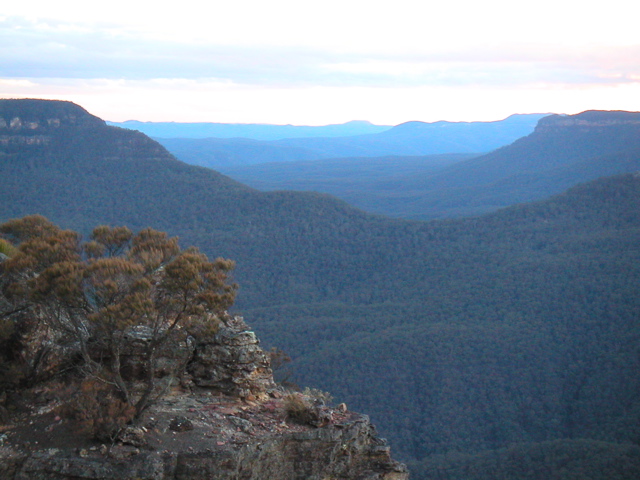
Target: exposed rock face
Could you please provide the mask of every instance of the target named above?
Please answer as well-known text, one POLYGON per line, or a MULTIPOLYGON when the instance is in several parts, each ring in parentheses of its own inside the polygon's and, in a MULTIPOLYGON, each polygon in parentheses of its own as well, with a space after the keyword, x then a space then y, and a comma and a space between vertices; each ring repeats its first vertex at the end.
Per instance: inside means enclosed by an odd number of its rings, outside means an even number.
POLYGON ((123 446, 111 448, 107 454, 95 449, 77 452, 62 449, 50 448, 28 453, 0 446, 0 478, 8 480, 113 480, 322 480, 326 479, 343 480, 351 479, 366 480, 408 480, 406 468, 390 458, 388 446, 378 438, 367 417, 353 414, 347 421, 320 429, 311 429, 253 436, 249 441, 237 438, 233 442, 213 441, 205 438, 187 450, 146 450, 123 446))
POLYGON ((294 423, 288 417, 281 398, 273 398, 266 402, 243 402, 230 397, 201 393, 172 396, 151 409, 139 426, 131 429, 136 434, 111 447, 88 443, 71 436, 63 423, 46 425, 37 418, 32 429, 51 432, 48 437, 39 436, 39 446, 25 447, 19 432, 12 433, 9 440, 0 446, 0 477, 4 480, 214 480, 408 480, 408 474, 405 466, 393 460, 385 440, 378 437, 368 417, 341 409, 321 407, 328 422, 321 428, 294 423))
POLYGON ((173 479, 184 480, 214 478, 233 480, 242 478, 248 480, 281 479, 319 480, 328 478, 374 480, 374 479, 401 480, 408 478, 405 468, 391 460, 388 447, 376 435, 367 418, 362 416, 357 416, 349 422, 324 428, 282 434, 234 448, 220 449, 214 452, 195 452, 177 456, 173 479))
MULTIPOLYGON (((227 317, 213 336, 180 349, 175 354, 193 353, 187 369, 188 389, 178 389, 149 409, 137 425, 128 427, 113 446, 100 445, 78 433, 73 423, 56 415, 61 402, 57 397, 34 401, 30 412, 17 416, 0 430, 0 480, 328 480, 408 480, 408 473, 405 466, 393 460, 385 440, 378 437, 368 417, 348 411, 344 404, 334 408, 313 404, 312 397, 306 400, 321 422, 301 422, 288 411, 285 393, 274 383, 267 354, 259 347, 259 341, 240 317, 227 317)), ((145 331, 130 331, 134 341, 144 342, 145 331)), ((136 349, 131 349, 133 364, 136 349)))
POLYGON ((560 115, 552 115, 542 118, 538 123, 535 130, 537 132, 547 132, 570 128, 589 129, 625 125, 634 126, 640 129, 640 112, 635 112, 617 111, 613 112, 609 111, 586 111, 579 114, 570 116, 560 115))
POLYGON ((0 105, 0 133, 18 133, 30 135, 51 131, 65 127, 91 127, 107 125, 104 121, 90 114, 81 107, 71 102, 40 100, 34 99, 16 99, 12 100, 4 100, 0 105))
POLYGON ((31 149, 51 146, 55 150, 57 145, 63 144, 72 150, 66 154, 68 162, 75 155, 74 150, 80 148, 80 155, 87 155, 83 148, 88 148, 105 160, 116 158, 135 158, 139 152, 151 153, 159 158, 173 158, 160 145, 139 132, 107 126, 105 121, 89 113, 81 107, 71 102, 30 99, 5 99, 0 101, 0 145, 6 153, 25 152, 25 147, 31 149), (79 144, 76 140, 78 133, 84 131, 86 138, 93 139, 94 144, 90 146, 82 145, 87 139, 79 144))
POLYGON ((14 100, 4 100, 0 105, 0 145, 7 146, 30 145, 49 145, 52 139, 51 135, 54 131, 70 127, 79 128, 102 126, 106 125, 104 121, 90 114, 80 107, 70 102, 53 102, 44 100, 28 99, 16 99, 14 100))
POLYGON ((265 398, 266 394, 276 388, 269 362, 268 356, 259 346, 259 342, 254 332, 250 331, 241 317, 233 317, 227 319, 222 327, 209 342, 197 342, 194 355, 187 369, 192 376, 195 384, 200 387, 212 388, 225 394, 246 399, 265 398))

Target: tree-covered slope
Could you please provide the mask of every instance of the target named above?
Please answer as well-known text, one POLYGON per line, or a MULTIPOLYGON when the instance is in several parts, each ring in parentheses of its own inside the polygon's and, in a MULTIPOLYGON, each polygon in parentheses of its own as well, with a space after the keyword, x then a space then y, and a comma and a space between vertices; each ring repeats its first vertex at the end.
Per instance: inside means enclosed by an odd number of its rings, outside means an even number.
POLYGON ((483 217, 429 222, 397 220, 369 215, 327 195, 289 192, 260 193, 209 170, 182 164, 142 134, 102 125, 59 127, 48 133, 35 128, 9 127, 11 119, 0 130, 0 220, 39 212, 62 226, 84 231, 100 223, 125 224, 134 230, 149 226, 180 236, 182 245, 196 245, 211 257, 223 256, 237 261, 236 279, 240 284, 237 308, 267 343, 285 349, 294 359, 291 366, 295 382, 327 390, 353 408, 369 413, 401 458, 413 460, 426 472, 450 451, 476 453, 523 442, 538 446, 542 442, 582 438, 617 444, 640 440, 640 358, 637 353, 640 339, 640 178, 631 174, 597 180, 542 202, 508 208, 483 217))
POLYGON ((275 162, 354 157, 376 157, 393 155, 416 156, 449 153, 471 153, 491 151, 530 133, 543 114, 528 114, 524 115, 513 115, 501 121, 487 122, 408 122, 378 133, 336 137, 286 138, 274 141, 263 141, 245 138, 158 138, 159 142, 179 158, 188 163, 217 169, 221 167, 233 167, 275 162))
POLYGON ((637 383, 640 300, 636 290, 640 275, 640 178, 629 175, 582 185, 558 197, 537 204, 515 207, 482 218, 425 224, 422 233, 430 240, 411 253, 413 268, 396 259, 407 284, 385 303, 362 305, 292 305, 250 312, 267 338, 275 338, 297 358, 298 380, 305 385, 330 386, 334 394, 369 412, 402 452, 415 458, 451 451, 474 451, 497 448, 516 442, 536 442, 562 438, 593 438, 609 441, 637 441, 640 409, 637 383))
POLYGON ((220 171, 246 184, 262 190, 313 190, 329 193, 369 212, 410 219, 448 218, 483 214, 514 204, 538 200, 563 191, 578 183, 604 176, 640 170, 640 113, 590 111, 574 116, 549 116, 541 120, 533 133, 491 153, 431 169, 434 157, 418 159, 410 157, 393 157, 386 159, 360 159, 356 161, 330 161, 267 163, 259 165, 221 166, 220 171), (377 169, 378 177, 369 173, 373 168, 377 169), (352 165, 361 166, 356 172, 352 165))
POLYGON ((411 478, 417 480, 445 479, 450 480, 568 480, 627 480, 637 478, 640 472, 640 446, 632 444, 618 444, 582 439, 577 440, 559 440, 535 443, 518 444, 496 450, 476 454, 454 453, 436 456, 428 461, 411 465, 414 473, 411 478))
POLYGON ((245 166, 222 166, 218 168, 220 172, 261 191, 285 190, 322 192, 338 197, 352 205, 369 212, 397 216, 398 204, 409 205, 422 196, 423 191, 420 185, 412 185, 416 177, 433 175, 449 166, 478 155, 449 153, 437 155, 419 156, 362 157, 268 163, 245 166))
MULTIPOLYGON (((135 230, 150 225, 180 236, 185 243, 197 244, 210 253, 236 259, 238 263, 238 278, 243 284, 241 302, 264 305, 288 301, 295 296, 304 301, 324 300, 333 290, 348 299, 370 294, 366 275, 344 276, 343 259, 332 260, 337 251, 360 264, 368 272, 382 269, 368 262, 372 257, 383 258, 387 253, 389 241, 403 235, 393 227, 402 224, 404 230, 412 224, 367 215, 334 198, 322 194, 282 192, 262 193, 242 185, 214 171, 179 162, 158 144, 138 132, 100 125, 80 128, 64 124, 45 135, 40 128, 19 127, 15 121, 15 127, 7 127, 0 133, 6 139, 1 149, 0 174, 3 180, 0 196, 3 219, 34 213, 41 213, 58 224, 86 232, 98 223, 125 224, 135 230)), ((23 124, 31 121, 23 115, 23 124)))

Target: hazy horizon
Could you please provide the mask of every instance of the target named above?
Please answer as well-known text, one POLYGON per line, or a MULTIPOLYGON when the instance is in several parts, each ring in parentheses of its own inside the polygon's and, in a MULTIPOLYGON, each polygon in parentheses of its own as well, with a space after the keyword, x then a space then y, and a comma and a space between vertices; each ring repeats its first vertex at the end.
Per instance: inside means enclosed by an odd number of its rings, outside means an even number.
POLYGON ((611 0, 606 8, 577 1, 542 0, 532 6, 499 0, 480 3, 464 0, 438 5, 418 5, 408 0, 399 0, 393 6, 355 0, 299 2, 293 0, 212 2, 204 10, 200 2, 185 0, 177 7, 142 1, 115 0, 101 6, 70 0, 51 2, 39 0, 6 4, 0 17, 0 98, 47 98, 73 101, 99 117, 118 123, 128 120, 324 126, 362 119, 378 125, 395 125, 409 121, 496 121, 515 113, 552 112, 574 114, 586 110, 640 110, 640 39, 633 15, 620 15, 629 9, 626 0, 611 0))
POLYGON ((156 123, 177 124, 181 125, 192 124, 205 124, 236 125, 253 125, 276 126, 309 127, 338 126, 348 124, 353 124, 362 123, 377 126, 392 127, 406 123, 416 122, 431 123, 445 122, 454 123, 492 122, 498 122, 513 116, 522 115, 549 115, 558 114, 562 115, 565 113, 559 112, 549 112, 545 113, 537 112, 526 113, 528 114, 514 113, 502 118, 497 118, 493 120, 469 120, 451 121, 446 119, 442 119, 426 122, 422 120, 409 120, 401 122, 397 124, 385 124, 375 123, 365 119, 360 119, 348 120, 343 122, 314 125, 289 123, 243 122, 189 122, 167 121, 143 121, 136 119, 130 119, 122 121, 115 121, 104 118, 104 120, 110 123, 124 124, 129 123, 141 123, 145 124, 156 123))

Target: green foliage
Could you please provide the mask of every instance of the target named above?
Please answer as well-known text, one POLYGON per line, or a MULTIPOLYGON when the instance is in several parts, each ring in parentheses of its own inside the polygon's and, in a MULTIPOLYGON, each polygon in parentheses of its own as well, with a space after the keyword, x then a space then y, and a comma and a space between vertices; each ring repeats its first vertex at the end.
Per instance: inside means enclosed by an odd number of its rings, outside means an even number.
POLYGON ((627 480, 640 477, 640 446, 629 444, 615 444, 584 440, 559 440, 529 444, 519 444, 498 450, 474 454, 454 453, 430 457, 419 463, 410 465, 413 471, 418 473, 411 476, 417 480, 439 479, 444 480, 576 480, 627 480))
POLYGON ((222 322, 218 316, 214 314, 209 314, 207 313, 199 317, 192 317, 185 320, 182 325, 182 329, 189 334, 188 335, 198 339, 210 339, 214 337, 221 327, 222 322))
MULTIPOLYGON (((285 192, 259 193, 212 171, 179 163, 152 141, 134 132, 98 127, 82 134, 68 130, 52 136, 49 145, 0 146, 0 201, 6 219, 38 211, 65 227, 88 234, 96 223, 124 225, 136 232, 151 224, 203 250, 237 260, 236 278, 243 285, 236 306, 251 322, 265 345, 277 345, 290 354, 294 382, 330 391, 351 408, 369 414, 400 459, 416 461, 454 451, 472 454, 518 443, 582 438, 621 444, 638 441, 640 420, 639 382, 640 300, 640 178, 631 174, 594 181, 542 202, 515 206, 483 217, 433 222, 409 222, 368 215, 324 194, 285 192)), ((627 129, 619 137, 596 134, 573 140, 556 135, 530 143, 527 155, 509 160, 521 166, 553 161, 559 151, 569 162, 606 154, 606 149, 638 140, 637 132, 627 129)), ((456 191, 468 199, 475 194, 469 182, 456 191)), ((638 158, 631 150, 628 159, 631 166, 638 158)), ((55 251, 55 243, 41 248, 55 251)), ((131 299, 135 311, 143 309, 131 299)))
MULTIPOLYGON (((235 135, 221 137, 215 134, 203 135, 199 138, 183 138, 190 135, 177 134, 175 123, 171 129, 174 134, 149 134, 155 125, 141 125, 139 129, 153 137, 162 137, 159 141, 170 151, 187 163, 209 167, 217 170, 223 167, 270 163, 287 163, 323 159, 344 159, 348 157, 380 157, 384 155, 423 155, 446 154, 458 152, 472 153, 489 152, 532 132, 538 119, 544 116, 540 114, 514 115, 502 121, 491 122, 448 123, 444 122, 429 123, 419 122, 408 122, 370 135, 347 134, 337 135, 340 138, 328 138, 336 135, 321 133, 315 136, 323 138, 294 138, 296 133, 290 132, 276 141, 260 141, 251 136, 235 135)), ((331 127, 300 127, 284 126, 289 130, 301 128, 323 130, 331 127)))
MULTIPOLYGON (((96 117, 91 115, 81 107, 71 102, 65 101, 49 101, 37 99, 3 99, 0 103, 0 116, 8 120, 18 117, 24 122, 38 122, 41 129, 49 130, 47 129, 57 129, 68 125, 81 126, 87 124, 100 125, 105 123, 96 117), (60 120, 50 125, 48 121, 53 119, 60 120)), ((24 129, 19 133, 25 133, 24 129)))
POLYGON ((8 257, 12 256, 14 254, 16 250, 14 246, 11 243, 4 239, 0 238, 0 254, 6 255, 8 257))
POLYGON ((0 232, 16 243, 21 243, 36 239, 42 239, 52 237, 60 233, 60 229, 42 215, 31 215, 20 219, 13 219, 6 222, 0 226, 0 232))
MULTIPOLYGON (((266 343, 276 343, 290 352, 295 383, 329 389, 353 409, 368 412, 402 458, 418 458, 450 451, 472 452, 505 446, 509 443, 583 437, 613 442, 637 442, 638 406, 637 347, 640 336, 640 304, 636 289, 640 279, 640 222, 640 181, 632 175, 589 183, 543 203, 515 207, 483 218, 426 224, 420 231, 429 241, 406 257, 386 252, 401 275, 369 271, 370 289, 387 302, 357 303, 337 288, 332 301, 287 304, 245 310, 266 343), (402 276, 407 283, 395 283, 402 276)), ((351 281, 366 268, 360 265, 348 273, 351 281)), ((384 270, 387 263, 371 260, 376 269, 384 270)), ((349 284, 349 294, 354 294, 355 282, 349 284)), ((393 247, 404 251, 399 240, 393 247)))
MULTIPOLYGON (((180 250, 176 239, 151 229, 145 229, 133 236, 127 228, 101 226, 94 229, 89 243, 83 245, 78 234, 60 229, 41 216, 29 216, 0 224, 0 232, 19 242, 16 253, 2 263, 4 299, 16 310, 29 308, 58 335, 70 337, 78 346, 83 359, 83 367, 93 377, 115 386, 123 402, 139 415, 169 386, 157 382, 158 367, 157 356, 160 349, 184 341, 190 332, 210 332, 217 327, 218 317, 233 304, 237 286, 227 282, 229 273, 234 267, 233 262, 219 258, 212 262, 195 248, 180 250), (132 327, 147 329, 143 358, 146 377, 143 388, 139 388, 123 375, 121 358, 126 355, 128 333, 132 327)), ((184 365, 177 360, 167 381, 171 381, 184 365)))
MULTIPOLYGON (((505 140, 503 148, 473 150, 479 152, 495 150, 485 155, 464 156, 451 154, 423 157, 342 158, 307 161, 301 156, 278 162, 274 160, 256 165, 227 165, 222 158, 210 163, 215 168, 241 182, 264 191, 282 190, 311 191, 329 193, 369 212, 403 218, 427 220, 485 214, 513 204, 542 199, 561 192, 574 185, 601 177, 638 171, 640 167, 640 137, 637 124, 616 124, 605 128, 579 126, 541 129, 508 145, 516 139, 505 140)), ((216 151, 217 145, 208 144, 211 148, 193 151, 184 139, 170 139, 161 141, 180 158, 188 162, 202 165, 203 160, 216 151)), ((614 112, 604 112, 611 123, 637 118, 637 113, 627 113, 624 118, 615 118, 614 112)), ((589 116, 581 113, 579 123, 589 116)), ((251 158, 260 158, 259 154, 252 153, 251 158)), ((447 152, 469 151, 452 149, 447 152)), ((204 139, 196 142, 212 142, 204 139)))

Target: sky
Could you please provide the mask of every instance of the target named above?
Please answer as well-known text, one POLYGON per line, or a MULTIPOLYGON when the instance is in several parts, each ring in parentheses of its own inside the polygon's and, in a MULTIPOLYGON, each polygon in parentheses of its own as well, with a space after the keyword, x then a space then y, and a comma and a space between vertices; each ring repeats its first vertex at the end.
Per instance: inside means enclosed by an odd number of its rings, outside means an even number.
POLYGON ((5 3, 0 11, 0 98, 47 98, 73 101, 102 119, 117 122, 126 120, 321 125, 364 119, 380 125, 394 125, 408 121, 486 121, 502 119, 514 113, 576 113, 591 109, 640 111, 640 31, 631 1, 538 0, 532 3, 509 0, 452 0, 431 3, 414 0, 225 0, 164 2, 141 0, 111 0, 107 2, 22 0, 5 3))

